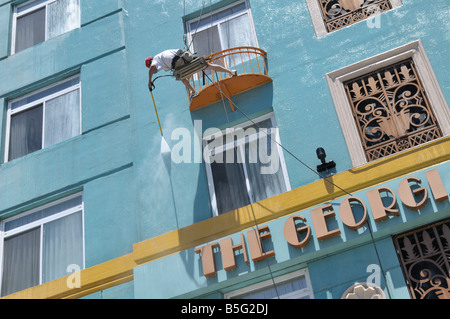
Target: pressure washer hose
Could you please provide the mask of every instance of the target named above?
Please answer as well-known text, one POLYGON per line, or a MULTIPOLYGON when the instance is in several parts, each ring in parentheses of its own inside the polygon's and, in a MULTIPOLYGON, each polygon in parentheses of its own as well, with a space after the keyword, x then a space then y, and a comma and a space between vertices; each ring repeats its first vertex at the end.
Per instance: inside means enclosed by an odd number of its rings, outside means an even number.
POLYGON ((159 118, 157 110, 156 105, 152 91, 152 89, 150 89, 150 91, 154 107, 157 118, 160 131, 161 135, 162 137, 163 135, 163 134, 159 118))

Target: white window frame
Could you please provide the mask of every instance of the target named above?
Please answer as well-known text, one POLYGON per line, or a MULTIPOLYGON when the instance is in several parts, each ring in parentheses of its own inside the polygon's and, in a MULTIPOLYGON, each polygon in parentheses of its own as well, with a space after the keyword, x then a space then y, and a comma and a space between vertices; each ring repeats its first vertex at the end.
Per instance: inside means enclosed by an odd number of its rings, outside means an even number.
MULTIPOLYGON (((18 11, 22 8, 31 4, 36 0, 31 0, 19 5, 13 7, 13 11, 12 28, 11 51, 11 55, 16 53, 15 49, 16 43, 16 35, 17 19, 23 16, 43 8, 44 7, 46 8, 45 31, 45 38, 44 42, 50 39, 48 37, 47 18, 47 9, 48 5, 59 0, 42 0, 41 4, 38 0, 36 5, 30 7, 21 12, 18 11)), ((78 28, 81 22, 80 18, 81 14, 78 17, 78 28)))
POLYGON ((240 0, 242 1, 237 1, 231 4, 218 9, 211 12, 204 13, 200 16, 190 20, 186 21, 186 25, 187 35, 189 45, 191 45, 193 50, 192 35, 193 31, 197 33, 208 29, 218 24, 218 30, 220 39, 220 43, 223 51, 225 49, 225 45, 221 36, 221 29, 220 31, 221 24, 230 20, 246 14, 248 14, 250 25, 255 41, 257 47, 259 47, 258 39, 256 33, 255 25, 254 24, 252 15, 248 0, 240 0), (208 23, 207 25, 191 30, 190 26, 194 23, 204 19, 208 19, 212 15, 216 14, 220 12, 236 6, 241 4, 245 2, 246 9, 241 12, 235 13, 221 19, 212 23, 208 23))
POLYGON ((279 284, 299 278, 304 276, 307 286, 307 288, 289 293, 284 295, 278 296, 282 299, 299 299, 305 297, 309 297, 309 299, 314 299, 314 295, 308 270, 309 269, 305 268, 291 273, 268 280, 249 286, 240 289, 224 294, 225 299, 239 298, 241 296, 246 295, 255 291, 259 291, 265 289, 265 288, 269 289, 273 287, 275 281, 275 285, 279 284))
MULTIPOLYGON (((322 10, 318 2, 319 0, 306 0, 306 2, 312 21, 315 32, 317 37, 321 37, 329 33, 324 22, 322 10)), ((401 6, 402 6, 402 0, 390 0, 391 6, 392 6, 392 10, 401 6)), ((368 21, 366 20, 362 20, 356 23, 364 21, 368 21)), ((336 32, 340 30, 336 30, 332 32, 336 32)))
POLYGON ((85 238, 84 215, 84 197, 83 192, 79 192, 39 207, 32 209, 28 211, 6 219, 0 222, 0 292, 2 286, 4 254, 3 252, 4 246, 4 240, 8 238, 38 227, 40 228, 40 244, 41 246, 39 268, 39 284, 42 284, 42 252, 43 230, 43 225, 53 221, 81 211, 82 237, 81 239, 82 243, 82 252, 83 260, 82 265, 78 265, 84 269, 85 267, 85 238), (81 204, 70 208, 47 217, 42 218, 11 230, 5 232, 5 224, 11 221, 53 206, 80 196, 81 196, 81 204))
POLYGON ((424 48, 420 40, 418 40, 373 57, 332 72, 327 74, 326 77, 338 117, 350 155, 353 167, 360 166, 367 163, 364 150, 359 136, 358 129, 352 114, 351 106, 345 91, 344 82, 410 58, 414 61, 419 76, 437 120, 444 136, 450 135, 450 111, 446 100, 440 87, 424 48))
MULTIPOLYGON (((5 140, 5 148, 4 161, 8 163, 9 153, 9 149, 11 122, 11 118, 13 115, 34 107, 35 105, 43 104, 43 119, 42 142, 44 144, 45 128, 45 102, 51 100, 55 98, 74 91, 79 89, 80 101, 79 107, 80 129, 78 134, 81 134, 82 127, 81 106, 81 77, 80 74, 70 77, 53 84, 20 97, 12 100, 8 102, 7 117, 5 140), (12 110, 12 104, 16 102, 44 91, 48 90, 65 82, 68 82, 77 78, 79 79, 77 84, 73 85, 55 93, 45 96, 35 101, 31 102, 12 110)), ((40 150, 45 149, 43 144, 40 150)))
MULTIPOLYGON (((271 136, 276 143, 277 151, 279 155, 279 167, 282 171, 286 186, 286 191, 291 191, 290 183, 286 167, 283 150, 281 144, 278 127, 273 113, 269 113, 257 118, 232 127, 230 128, 241 128, 245 130, 245 128, 253 125, 268 119, 270 119, 272 124, 271 136)), ((219 216, 217 205, 212 172, 211 164, 207 162, 205 164, 208 182, 208 185, 213 216, 219 216)), ((240 138, 234 142, 226 143, 226 129, 221 131, 224 141, 224 143, 221 148, 217 147, 213 149, 222 153, 232 149, 237 146, 239 146, 240 153, 238 155, 241 159, 246 157, 243 154, 244 150, 242 146, 246 145, 246 137, 240 138)), ((253 196, 250 188, 250 184, 247 170, 244 164, 242 165, 246 182, 246 186, 250 202, 253 203, 253 196)), ((218 135, 213 133, 203 137, 203 147, 205 156, 208 156, 211 152, 208 147, 207 141, 211 139, 213 135, 218 135)), ((248 142, 255 141, 258 137, 258 136, 248 136, 248 142)), ((262 135, 258 138, 262 138, 262 135)), ((224 160, 225 162, 225 155, 224 160)))

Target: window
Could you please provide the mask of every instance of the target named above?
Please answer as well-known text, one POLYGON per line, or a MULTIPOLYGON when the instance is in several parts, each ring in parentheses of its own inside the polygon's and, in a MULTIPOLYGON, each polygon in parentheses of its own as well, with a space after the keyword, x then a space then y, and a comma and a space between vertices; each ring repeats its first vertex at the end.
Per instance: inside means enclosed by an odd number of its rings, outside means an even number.
POLYGON ((205 15, 206 7, 202 11, 204 14, 200 17, 187 22, 187 30, 190 42, 189 48, 199 56, 208 56, 212 53, 219 52, 226 49, 243 46, 257 47, 257 41, 249 7, 247 1, 241 1, 236 4, 231 5, 214 12, 209 12, 205 15))
POLYGON ((450 261, 448 257, 450 254, 450 219, 399 235, 394 238, 396 249, 409 290, 410 294, 413 299, 450 299, 450 261))
POLYGON ((269 280, 241 289, 225 294, 225 299, 275 299, 279 297, 281 299, 314 299, 312 287, 307 269, 305 269, 286 275, 275 278, 274 281, 269 280))
POLYGON ((27 2, 14 8, 12 46, 12 54, 23 50, 76 28, 80 27, 80 0, 36 0, 27 2))
POLYGON ((420 40, 327 74, 327 80, 351 158, 353 165, 358 166, 373 160, 387 156, 450 134, 450 114, 447 103, 440 88, 420 40))
POLYGON ((2 297, 40 284, 60 278, 68 275, 68 266, 77 265, 80 269, 84 268, 83 200, 82 194, 78 193, 68 197, 11 218, 1 222, 2 265, 1 286, 2 297))
POLYGON ((218 215, 279 194, 286 191, 290 188, 282 151, 279 140, 278 132, 273 115, 266 115, 251 122, 209 135, 205 131, 204 148, 207 173, 212 206, 214 215, 218 215))
POLYGON ((8 107, 5 161, 9 161, 65 140, 80 134, 81 130, 81 108, 80 77, 76 76, 51 86, 17 99, 10 101, 8 107))
POLYGON ((411 58, 385 68, 379 69, 377 71, 349 81, 344 84, 349 102, 352 107, 353 115, 356 122, 368 162, 424 143, 443 136, 420 80, 414 64, 411 58))
POLYGON ((402 0, 306 0, 310 13, 315 30, 318 37, 322 36, 330 32, 335 31, 358 22, 371 18, 378 14, 402 6, 402 0))

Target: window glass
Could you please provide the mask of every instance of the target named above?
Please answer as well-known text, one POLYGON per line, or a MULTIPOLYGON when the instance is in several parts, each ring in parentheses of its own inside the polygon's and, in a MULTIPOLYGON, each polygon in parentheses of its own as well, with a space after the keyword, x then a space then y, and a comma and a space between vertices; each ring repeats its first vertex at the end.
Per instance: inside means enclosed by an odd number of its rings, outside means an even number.
POLYGON ((14 115, 11 118, 9 160, 15 159, 41 149, 42 145, 42 130, 43 118, 42 116, 43 104, 14 115))
POLYGON ((231 128, 223 132, 222 136, 207 137, 205 141, 206 153, 210 157, 206 165, 210 188, 211 200, 214 214, 221 214, 282 193, 289 189, 289 184, 277 133, 277 129, 273 126, 273 118, 254 120, 255 124, 250 122, 240 127, 231 128))
POLYGON ((48 23, 48 38, 52 38, 76 28, 79 26, 79 0, 61 0, 48 4, 48 17, 47 19, 48 23))
POLYGON ((80 93, 79 76, 70 79, 53 86, 14 101, 10 102, 9 107, 9 146, 7 160, 9 161, 31 153, 41 149, 63 141, 80 134, 81 130, 81 119, 80 110, 81 102, 80 93))
POLYGON ((4 231, 9 231, 14 229, 31 223, 44 218, 49 217, 63 211, 70 209, 70 208, 82 205, 82 196, 78 196, 73 198, 72 198, 56 204, 51 205, 51 206, 34 211, 33 213, 25 214, 18 218, 13 218, 6 222, 5 221, 4 231))
POLYGON ((83 235, 82 222, 82 213, 78 212, 45 224, 43 227, 43 266, 42 281, 47 282, 67 275, 67 266, 74 264, 82 266, 83 262, 83 243, 81 239, 83 235))
POLYGON ((253 34, 253 30, 252 26, 249 22, 248 15, 242 15, 224 22, 221 26, 223 43, 225 48, 231 48, 235 47, 244 46, 257 47, 256 40, 253 34))
POLYGON ((44 41, 45 41, 45 8, 41 9, 21 17, 17 19, 16 32, 16 44, 15 51, 18 52, 44 41))
POLYGON ((79 76, 78 76, 55 85, 38 92, 34 93, 23 98, 18 99, 11 103, 11 109, 13 110, 29 103, 35 102, 46 97, 59 92, 63 90, 68 89, 73 86, 79 85, 80 80, 79 76))
POLYGON ((250 200, 246 184, 244 169, 242 164, 237 163, 237 155, 238 149, 234 149, 235 161, 234 163, 219 163, 213 162, 211 165, 212 177, 216 194, 216 200, 219 214, 230 211, 236 208, 242 207, 250 204, 250 200))
POLYGON ((44 148, 68 139, 80 133, 80 114, 79 110, 80 100, 80 93, 76 90, 63 95, 48 101, 46 104, 45 115, 46 122, 45 127, 44 148))
POLYGON ((231 15, 234 14, 246 11, 247 9, 245 2, 243 2, 231 8, 220 11, 218 13, 210 15, 209 16, 205 18, 201 18, 201 19, 191 23, 190 22, 190 26, 191 30, 196 30, 194 29, 208 27, 208 25, 218 23, 220 20, 225 19, 231 15))
POLYGON ((30 1, 24 4, 17 7, 17 13, 22 13, 34 8, 35 8, 48 2, 48 0, 37 0, 33 1, 30 1))
POLYGON ((79 27, 80 25, 80 0, 58 0, 54 1, 46 0, 28 2, 22 5, 15 7, 15 11, 13 24, 15 24, 13 38, 12 53, 16 53, 30 47, 42 42, 79 27))
POLYGON ((217 26, 213 26, 213 27, 200 31, 196 33, 193 44, 194 52, 199 56, 206 56, 212 53, 221 51, 222 49, 220 42, 220 39, 217 26))
MULTIPOLYGON (((192 48, 197 55, 202 56, 207 56, 213 53, 219 52, 223 50, 235 47, 246 46, 257 47, 257 42, 253 24, 251 18, 250 12, 245 1, 232 7, 226 8, 212 13, 204 14, 202 18, 188 22, 188 29, 191 43, 190 48, 192 48)), ((207 12, 206 8, 203 12, 207 12)))
MULTIPOLYGON (((270 138, 266 138, 263 136, 259 136, 262 137, 257 140, 247 143, 244 150, 246 158, 244 165, 246 170, 248 173, 248 178, 254 202, 257 202, 283 192, 286 191, 286 183, 283 172, 280 165, 277 165, 277 159, 279 162, 278 146, 271 142, 270 138), (267 154, 271 158, 267 157, 267 163, 262 159, 261 154, 267 154), (254 163, 251 159, 254 158, 259 158, 258 162, 254 163), (272 173, 264 173, 263 168, 272 173), (269 168, 273 164, 274 169, 269 168)), ((275 134, 270 134, 271 137, 275 138, 275 134)), ((260 133, 261 135, 266 133, 260 133)))
POLYGON ((39 262, 40 240, 40 232, 39 228, 36 228, 15 236, 5 239, 3 250, 3 262, 2 291, 2 296, 4 296, 39 284, 39 262))
POLYGON ((84 268, 83 221, 83 206, 81 194, 34 210, 2 222, 4 231, 3 243, 1 294, 5 296, 67 275, 67 268, 71 265, 77 265, 80 269, 84 268))

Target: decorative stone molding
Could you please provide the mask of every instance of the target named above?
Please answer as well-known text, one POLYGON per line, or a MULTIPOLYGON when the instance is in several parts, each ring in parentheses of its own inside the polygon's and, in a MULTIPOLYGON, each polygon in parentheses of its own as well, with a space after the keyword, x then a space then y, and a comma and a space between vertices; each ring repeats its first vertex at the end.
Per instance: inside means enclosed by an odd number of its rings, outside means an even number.
POLYGON ((356 167, 368 163, 352 112, 352 108, 348 99, 344 83, 351 80, 376 71, 380 69, 411 58, 415 65, 417 72, 435 115, 443 136, 450 136, 450 112, 445 98, 427 56, 424 48, 420 40, 418 40, 375 56, 340 69, 327 74, 326 77, 330 91, 351 159, 353 166, 356 167))
POLYGON ((315 31, 317 37, 321 37, 331 32, 366 19, 370 17, 386 11, 400 7, 402 4, 402 0, 374 0, 370 1, 356 0, 306 0, 306 4, 307 4, 315 31), (325 22, 330 19, 331 19, 330 23, 325 22))
POLYGON ((342 296, 341 299, 386 299, 386 296, 382 289, 376 285, 368 283, 356 283, 347 289, 342 296))

